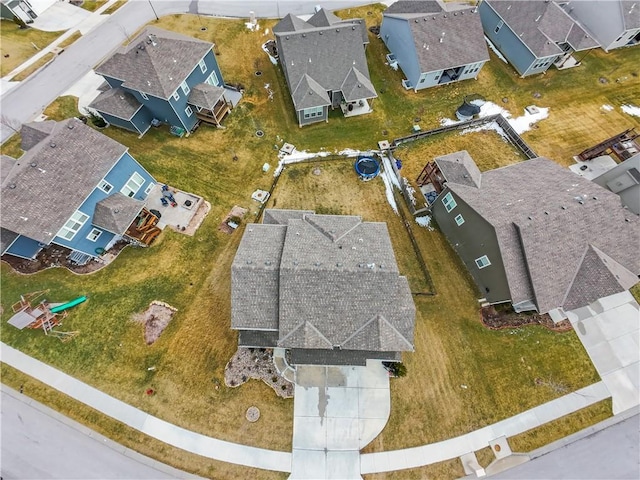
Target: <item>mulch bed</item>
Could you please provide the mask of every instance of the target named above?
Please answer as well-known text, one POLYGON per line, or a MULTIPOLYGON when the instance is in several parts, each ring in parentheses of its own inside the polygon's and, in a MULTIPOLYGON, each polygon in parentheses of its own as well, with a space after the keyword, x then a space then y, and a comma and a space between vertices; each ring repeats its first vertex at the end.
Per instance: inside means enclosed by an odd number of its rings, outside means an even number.
POLYGON ((232 234, 235 230, 227 224, 232 217, 237 217, 242 219, 248 210, 239 206, 235 205, 230 211, 221 223, 217 229, 227 234, 232 234))
POLYGON ((153 344, 159 337, 171 320, 177 309, 161 301, 154 300, 143 313, 136 314, 133 316, 133 320, 145 325, 144 334, 144 338, 147 345, 153 344))
POLYGON ((541 325, 550 330, 556 332, 565 332, 571 330, 572 326, 568 320, 563 320, 556 325, 548 314, 541 314, 534 313, 532 314, 516 313, 512 310, 498 310, 493 306, 489 306, 481 308, 481 317, 483 325, 488 328, 494 330, 498 330, 508 328, 517 328, 529 325, 541 325))
MULTIPOLYGON (((66 268, 72 272, 78 274, 85 274, 95 272, 107 264, 96 260, 92 260, 85 265, 76 265, 69 261, 67 257, 71 253, 70 249, 57 245, 53 244, 48 247, 40 251, 34 260, 21 259, 12 255, 2 255, 1 260, 11 266, 16 272, 24 274, 32 274, 53 267, 61 267, 66 268)), ((114 257, 129 244, 126 242, 122 241, 117 243, 105 254, 114 257)))
POLYGON ((256 379, 261 380, 273 389, 278 396, 285 398, 292 398, 294 395, 294 385, 282 377, 278 372, 273 361, 273 352, 271 349, 257 348, 238 348, 232 359, 228 362, 225 368, 225 384, 229 387, 237 387, 251 379, 256 379))

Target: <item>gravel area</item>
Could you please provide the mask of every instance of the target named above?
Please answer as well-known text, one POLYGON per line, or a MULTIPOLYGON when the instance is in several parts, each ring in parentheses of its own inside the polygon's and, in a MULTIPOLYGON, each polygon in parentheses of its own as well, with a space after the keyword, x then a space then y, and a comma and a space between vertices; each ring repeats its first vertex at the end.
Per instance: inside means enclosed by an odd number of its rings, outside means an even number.
POLYGON ((273 362, 273 352, 271 349, 239 348, 225 367, 225 384, 229 387, 237 387, 251 379, 256 379, 261 380, 273 389, 278 396, 285 398, 292 398, 294 394, 294 385, 282 377, 278 372, 273 362))

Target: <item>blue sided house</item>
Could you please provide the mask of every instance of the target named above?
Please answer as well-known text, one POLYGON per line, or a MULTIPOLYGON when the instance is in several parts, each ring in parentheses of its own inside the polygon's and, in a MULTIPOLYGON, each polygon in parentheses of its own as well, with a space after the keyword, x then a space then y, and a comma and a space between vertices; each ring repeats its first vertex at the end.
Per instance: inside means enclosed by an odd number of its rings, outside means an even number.
POLYGON ((403 86, 408 89, 418 90, 468 79, 476 79, 482 67, 490 58, 485 41, 481 21, 476 7, 472 8, 468 5, 450 4, 445 5, 438 1, 412 1, 402 0, 394 3, 383 13, 383 19, 380 31, 380 37, 391 53, 386 57, 393 68, 400 67, 406 77, 403 81, 403 86))
POLYGON ((599 46, 598 42, 573 19, 559 4, 552 0, 541 1, 535 0, 483 0, 478 6, 485 35, 504 56, 522 77, 542 73, 552 65, 559 69, 563 69, 578 66, 581 62, 573 57, 572 53, 588 50, 599 46))
POLYGON ((155 225, 159 218, 145 208, 145 199, 155 184, 155 180, 128 152, 128 148, 86 125, 77 119, 72 118, 61 122, 49 121, 25 124, 22 129, 22 148, 27 152, 17 161, 9 157, 2 156, 0 253, 32 260, 41 249, 53 244, 68 248, 71 252, 69 258, 80 265, 99 256, 121 239, 141 245, 149 244, 161 231, 155 225))
POLYGON ((88 107, 96 111, 109 123, 142 135, 153 125, 165 124, 173 127, 173 132, 186 133, 191 132, 202 122, 218 126, 224 117, 241 98, 241 93, 225 85, 211 43, 154 27, 147 27, 127 45, 123 47, 95 68, 96 72, 105 78, 109 88, 103 91, 88 107))

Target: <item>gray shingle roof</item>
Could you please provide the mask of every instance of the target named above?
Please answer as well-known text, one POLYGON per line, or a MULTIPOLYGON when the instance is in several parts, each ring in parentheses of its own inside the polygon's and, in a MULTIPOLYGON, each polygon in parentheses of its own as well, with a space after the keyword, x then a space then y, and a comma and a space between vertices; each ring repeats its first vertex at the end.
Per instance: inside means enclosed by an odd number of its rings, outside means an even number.
POLYGON ((19 235, 16 233, 0 227, 0 255, 4 253, 5 251, 19 235))
POLYGON ((362 99, 368 99, 377 97, 374 86, 369 79, 354 67, 349 72, 345 78, 341 87, 345 101, 350 102, 362 99))
POLYGON ((437 157, 434 160, 440 169, 446 181, 449 182, 475 187, 480 187, 481 183, 482 175, 475 162, 466 150, 437 157))
POLYGON ((544 313, 555 308, 583 306, 611 293, 626 290, 640 272, 640 254, 637 247, 640 242, 640 218, 621 206, 618 196, 545 158, 538 158, 483 173, 481 188, 447 182, 448 187, 489 222, 495 228, 513 303, 533 298, 539 311, 544 313), (601 271, 602 266, 595 268, 593 254, 585 255, 590 246, 597 252, 601 262, 609 271, 614 272, 613 276, 598 274, 597 279, 592 278, 586 286, 579 284, 588 277, 584 272, 601 271))
POLYGON ((72 117, 56 124, 51 135, 23 155, 20 160, 23 164, 23 168, 11 173, 2 186, 0 198, 1 211, 0 226, 46 244, 50 242, 75 210, 81 205, 90 193, 127 150, 126 147, 72 117))
POLYGON ((224 94, 224 88, 222 87, 215 86, 205 83, 196 85, 192 88, 188 98, 188 103, 192 105, 210 110, 212 110, 216 104, 224 94))
POLYGON ((485 0, 505 22, 521 39, 537 57, 544 57, 563 53, 556 43, 572 41, 571 45, 576 51, 598 47, 597 43, 565 12, 553 1, 546 2, 534 0, 485 0))
POLYGON ((420 1, 418 0, 399 0, 390 5, 385 11, 384 13, 395 14, 412 14, 439 13, 444 10, 442 5, 439 1, 431 0, 420 1))
MULTIPOLYGON (((288 225, 250 225, 245 232, 232 266, 232 328, 260 330, 278 328, 280 347, 292 348, 331 349, 340 344, 347 350, 412 351, 415 309, 407 280, 399 275, 386 224, 362 222, 360 217, 306 214, 301 220, 301 212, 297 211, 288 216, 288 225)), ((287 218, 283 211, 269 211, 264 219, 287 218)))
POLYGON ((263 217, 263 224, 274 224, 287 225, 290 218, 291 219, 303 219, 306 214, 313 214, 316 212, 309 210, 295 210, 273 209, 265 209, 263 217))
POLYGON ((125 81, 122 86, 162 98, 167 100, 193 70, 201 59, 212 49, 213 44, 173 32, 163 30, 152 26, 148 26, 126 46, 121 48, 101 64, 95 68, 96 73, 125 81), (149 38, 151 34, 153 41, 149 38))
POLYGON ((112 88, 101 93, 90 103, 89 107, 94 109, 129 121, 143 105, 131 94, 120 88, 112 88))
POLYGON ((296 16, 292 14, 288 14, 280 20, 272 29, 274 33, 298 31, 313 28, 313 25, 309 24, 303 20, 296 16))
POLYGON ((51 133, 56 123, 54 120, 46 120, 42 122, 32 122, 23 124, 20 131, 21 139, 21 146, 22 150, 26 151, 36 145, 51 133))
MULTIPOLYGON (((640 4, 635 0, 620 0, 620 7, 622 10, 625 28, 627 30, 635 29, 636 28, 640 28, 640 4)), ((610 7, 608 5, 604 8, 610 7)))
POLYGON ((366 366, 367 359, 373 359, 393 361, 401 361, 401 354, 397 352, 365 351, 343 350, 297 349, 291 349, 291 363, 295 365, 337 365, 366 366))
MULTIPOLYGON (((364 47, 364 43, 368 42, 366 26, 362 19, 341 20, 328 26, 315 27, 309 23, 296 23, 295 30, 290 30, 292 22, 289 15, 275 26, 273 30, 276 35, 280 60, 294 103, 296 110, 329 104, 327 91, 340 91, 352 68, 356 68, 368 83, 364 96, 358 98, 372 98, 368 91, 373 89, 373 96, 376 96, 370 78, 364 47), (321 96, 320 91, 324 92, 326 99, 321 96)), ((315 16, 319 24, 322 18, 319 11, 315 16)), ((321 14, 328 18, 333 14, 321 14)), ((353 82, 349 82, 346 87, 351 87, 353 82)))
POLYGON ((124 234, 144 206, 144 202, 124 195, 118 192, 107 197, 96 204, 92 220, 92 224, 100 228, 119 235, 124 234))
POLYGON ((309 24, 316 27, 325 27, 330 26, 336 23, 340 23, 342 20, 331 12, 330 12, 322 8, 308 19, 307 22, 309 24))
POLYGON ((13 168, 16 166, 17 162, 15 158, 5 155, 0 155, 0 185, 4 183, 5 179, 7 178, 13 168))
POLYGON ((278 331, 269 331, 247 330, 239 330, 238 347, 245 347, 272 348, 277 346, 278 335, 278 331))

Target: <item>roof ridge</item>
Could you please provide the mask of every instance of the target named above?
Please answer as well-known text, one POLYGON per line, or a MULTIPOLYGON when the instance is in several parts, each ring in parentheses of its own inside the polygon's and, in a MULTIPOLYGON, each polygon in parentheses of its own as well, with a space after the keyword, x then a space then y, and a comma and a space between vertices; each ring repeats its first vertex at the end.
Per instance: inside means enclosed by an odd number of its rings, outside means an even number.
POLYGON ((341 343, 341 345, 345 345, 357 335, 361 332, 373 322, 377 319, 376 318, 381 314, 377 313, 370 318, 370 319, 365 322, 356 330, 349 336, 344 340, 341 343))
POLYGON ((380 338, 380 345, 382 345, 381 325, 386 324, 401 340, 405 342, 405 344, 409 346, 410 350, 414 350, 414 346, 400 333, 396 327, 391 324, 383 315, 378 315, 379 328, 380 338))
POLYGON ((564 305, 568 298, 575 283, 576 278, 581 269, 585 259, 589 251, 592 247, 591 243, 587 245, 582 254, 577 264, 577 267, 574 272, 560 303, 560 305, 564 305))

